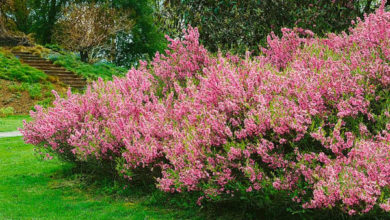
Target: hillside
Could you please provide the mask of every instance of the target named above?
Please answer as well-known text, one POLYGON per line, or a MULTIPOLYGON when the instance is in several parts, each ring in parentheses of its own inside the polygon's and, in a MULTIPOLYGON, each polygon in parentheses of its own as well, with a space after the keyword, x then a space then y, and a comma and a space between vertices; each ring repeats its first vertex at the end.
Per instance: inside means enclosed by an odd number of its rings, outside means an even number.
POLYGON ((22 64, 19 60, 10 53, 1 48, 0 53, 0 115, 26 114, 37 104, 45 106, 50 105, 54 97, 50 91, 55 90, 61 94, 66 91, 66 87, 63 85, 57 82, 55 78, 49 76, 43 72, 26 64, 22 64))
POLYGON ((123 76, 128 72, 126 68, 116 66, 108 62, 85 63, 80 61, 79 57, 72 53, 51 45, 47 48, 40 45, 30 47, 20 46, 9 48, 0 48, 0 91, 2 95, 0 98, 0 115, 21 114, 27 114, 37 104, 45 106, 50 105, 53 100, 52 90, 56 90, 60 94, 64 94, 67 89, 67 80, 69 80, 69 73, 76 74, 72 79, 77 77, 85 79, 89 82, 96 80, 100 77, 104 80, 110 80, 115 76, 123 76), (62 78, 56 73, 52 73, 54 65, 61 69, 61 73, 67 73, 68 75, 62 78), (24 57, 17 58, 13 54, 24 54, 29 54, 27 58, 35 60, 28 60, 24 57), (42 63, 45 58, 45 67, 42 63), (36 68, 44 69, 44 72, 36 68), (51 65, 50 70, 48 66, 51 65))

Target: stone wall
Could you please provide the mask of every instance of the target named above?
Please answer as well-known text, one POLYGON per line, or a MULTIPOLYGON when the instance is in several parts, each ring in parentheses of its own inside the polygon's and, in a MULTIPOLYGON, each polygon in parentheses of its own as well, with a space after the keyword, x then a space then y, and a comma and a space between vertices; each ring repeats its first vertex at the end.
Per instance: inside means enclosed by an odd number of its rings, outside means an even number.
POLYGON ((0 46, 4 47, 5 46, 11 46, 9 47, 21 45, 24 46, 29 46, 31 45, 27 38, 23 37, 16 37, 4 36, 0 36, 0 46))

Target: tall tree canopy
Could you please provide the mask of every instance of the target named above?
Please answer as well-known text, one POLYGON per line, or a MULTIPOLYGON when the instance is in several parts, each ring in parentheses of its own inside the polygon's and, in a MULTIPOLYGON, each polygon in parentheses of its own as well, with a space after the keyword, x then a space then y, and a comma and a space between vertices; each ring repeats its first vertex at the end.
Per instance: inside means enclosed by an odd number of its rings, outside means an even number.
POLYGON ((340 32, 346 30, 350 25, 351 21, 357 17, 363 17, 363 14, 371 12, 380 1, 374 0, 332 0, 323 1, 301 0, 238 0, 234 1, 228 0, 156 0, 157 10, 157 18, 162 30, 170 35, 176 35, 180 34, 179 29, 188 24, 199 28, 202 43, 215 53, 218 49, 227 50, 232 50, 236 52, 243 52, 248 49, 257 51, 257 44, 266 42, 266 37, 272 30, 277 34, 281 34, 281 28, 286 27, 300 27, 305 29, 309 29, 321 36, 329 32, 340 32))
POLYGON ((156 51, 163 51, 166 47, 166 42, 163 34, 156 25, 154 21, 154 8, 153 1, 149 0, 111 0, 111 4, 115 7, 130 9, 134 12, 130 15, 130 19, 134 20, 134 26, 130 34, 122 33, 117 36, 117 55, 115 61, 117 65, 123 65, 134 64, 140 59, 150 58, 154 55, 156 51))
POLYGON ((34 11, 32 15, 33 23, 32 27, 30 31, 34 33, 38 42, 45 44, 47 43, 51 43, 53 34, 54 26, 61 14, 62 7, 66 5, 70 0, 30 0, 34 11))

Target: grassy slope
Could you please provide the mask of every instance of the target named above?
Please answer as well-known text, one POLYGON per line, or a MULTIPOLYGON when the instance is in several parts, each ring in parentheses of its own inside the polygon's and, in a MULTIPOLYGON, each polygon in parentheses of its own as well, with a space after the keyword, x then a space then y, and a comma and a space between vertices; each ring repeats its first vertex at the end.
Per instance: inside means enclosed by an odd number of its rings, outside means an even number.
POLYGON ((47 75, 43 72, 28 65, 24 64, 23 64, 16 58, 11 54, 8 54, 3 51, 0 50, 0 78, 7 80, 14 81, 30 83, 40 83, 46 81, 47 77, 47 75))
POLYGON ((44 47, 40 45, 37 45, 33 47, 29 47, 19 46, 12 48, 12 51, 25 52, 29 52, 39 56, 43 57, 52 61, 56 64, 61 66, 87 79, 91 80, 95 80, 100 77, 105 80, 109 80, 113 78, 113 76, 124 76, 128 72, 127 68, 117 66, 109 62, 105 62, 101 61, 93 63, 87 63, 81 62, 80 58, 76 54, 62 49, 57 45, 47 45, 44 47))
POLYGON ((24 218, 29 219, 33 218, 46 219, 151 219, 175 219, 184 217, 180 211, 166 208, 154 208, 139 201, 130 199, 120 198, 115 198, 105 193, 96 193, 100 190, 88 190, 83 188, 83 180, 77 175, 73 174, 71 165, 54 159, 50 161, 44 161, 40 160, 35 156, 31 145, 24 144, 21 137, 15 138, 0 138, 0 219, 19 219, 24 218))
POLYGON ((14 114, 28 114, 34 105, 39 104, 46 106, 50 104, 54 98, 54 97, 51 91, 56 90, 59 94, 63 94, 66 90, 66 88, 59 84, 53 83, 53 79, 43 72, 28 65, 22 63, 12 54, 8 51, 0 47, 0 95, 1 93, 0 102, 0 109, 11 107, 14 109, 14 114))
POLYGON ((127 73, 127 69, 122 67, 115 66, 114 64, 109 63, 99 62, 91 64, 81 62, 78 57, 70 53, 66 53, 62 54, 51 54, 46 57, 55 63, 85 78, 92 80, 96 80, 100 77, 105 80, 111 80, 113 76, 123 76, 127 73))
POLYGON ((16 131, 19 128, 23 126, 23 120, 25 120, 29 121, 31 117, 27 116, 7 116, 9 117, 1 118, 0 119, 0 132, 12 131, 16 131))

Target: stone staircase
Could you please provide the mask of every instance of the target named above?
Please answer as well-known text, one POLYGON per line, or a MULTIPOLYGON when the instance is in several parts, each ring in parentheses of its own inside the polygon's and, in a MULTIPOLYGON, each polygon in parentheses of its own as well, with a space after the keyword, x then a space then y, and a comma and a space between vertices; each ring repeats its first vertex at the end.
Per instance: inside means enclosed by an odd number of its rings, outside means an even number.
POLYGON ((86 79, 83 78, 70 71, 69 71, 62 67, 54 64, 53 63, 52 61, 45 59, 28 52, 13 52, 14 55, 21 60, 22 63, 29 65, 44 72, 50 76, 58 77, 59 81, 72 88, 80 89, 84 89, 87 83, 86 84, 86 79))

